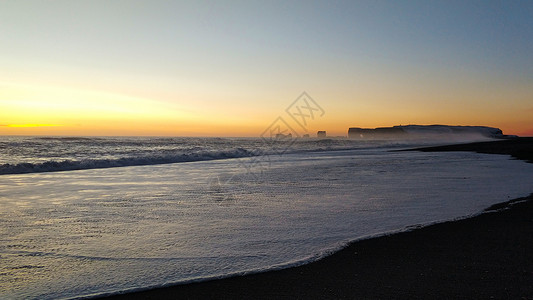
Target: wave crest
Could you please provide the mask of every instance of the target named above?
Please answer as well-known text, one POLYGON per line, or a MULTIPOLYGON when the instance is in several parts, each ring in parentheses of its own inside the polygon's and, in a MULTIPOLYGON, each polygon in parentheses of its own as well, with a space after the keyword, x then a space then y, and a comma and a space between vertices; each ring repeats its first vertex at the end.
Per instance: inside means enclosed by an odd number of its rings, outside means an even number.
POLYGON ((169 155, 155 155, 136 157, 122 157, 114 159, 91 159, 54 161, 52 160, 39 163, 30 163, 4 164, 0 165, 0 175, 13 174, 19 174, 49 172, 79 170, 120 167, 133 166, 165 164, 185 162, 201 161, 234 158, 254 156, 251 152, 242 148, 224 151, 204 151, 187 154, 188 153, 169 155))

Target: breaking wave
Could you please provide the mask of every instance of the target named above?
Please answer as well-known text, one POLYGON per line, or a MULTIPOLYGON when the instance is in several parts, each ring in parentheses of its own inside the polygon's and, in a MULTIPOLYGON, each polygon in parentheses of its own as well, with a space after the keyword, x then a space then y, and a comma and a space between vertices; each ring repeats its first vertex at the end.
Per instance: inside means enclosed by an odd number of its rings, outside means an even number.
POLYGON ((165 164, 184 162, 202 161, 245 157, 254 156, 251 152, 245 149, 239 148, 234 150, 220 151, 205 151, 187 154, 188 153, 168 155, 150 155, 138 157, 124 157, 112 159, 94 159, 68 160, 56 161, 52 160, 36 163, 0 164, 0 175, 11 174, 39 173, 44 172, 69 171, 74 170, 94 169, 133 166, 165 164))
POLYGON ((76 137, 9 137, 0 141, 0 148, 3 152, 0 156, 0 175, 65 171, 165 164, 247 157, 252 156, 297 153, 302 152, 348 150, 353 149, 406 147, 410 142, 337 139, 302 139, 273 141, 256 138, 181 138, 105 137, 98 138, 76 137))

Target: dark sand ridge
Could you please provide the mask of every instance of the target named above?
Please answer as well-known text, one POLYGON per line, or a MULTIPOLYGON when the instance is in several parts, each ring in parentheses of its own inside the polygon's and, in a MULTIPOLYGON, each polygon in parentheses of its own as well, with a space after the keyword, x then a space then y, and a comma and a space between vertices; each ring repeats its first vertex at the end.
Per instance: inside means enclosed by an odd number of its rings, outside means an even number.
MULTIPOLYGON (((113 299, 277 299, 283 298, 298 299, 337 299, 341 298, 356 299, 436 299, 533 299, 533 194, 528 197, 513 200, 492 206, 483 214, 463 220, 440 223, 411 231, 354 242, 347 247, 318 261, 302 266, 256 274, 169 287, 113 296, 113 299)), ((423 151, 473 151, 482 153, 509 154, 516 158, 533 162, 533 138, 519 138, 517 139, 416 149, 423 151)))

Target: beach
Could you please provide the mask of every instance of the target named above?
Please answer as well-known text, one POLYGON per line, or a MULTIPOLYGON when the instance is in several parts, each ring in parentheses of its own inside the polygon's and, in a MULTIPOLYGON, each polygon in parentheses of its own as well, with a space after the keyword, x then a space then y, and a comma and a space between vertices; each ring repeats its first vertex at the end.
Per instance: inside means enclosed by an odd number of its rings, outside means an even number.
POLYGON ((533 1, 231 1, 154 1, 28 0, 0 2, 0 102, 0 300, 160 299, 533 299, 533 1))
MULTIPOLYGON (((174 286, 111 296, 112 299, 180 299, 216 298, 221 299, 278 299, 282 298, 299 299, 340 299, 344 298, 365 299, 462 298, 533 299, 533 209, 533 196, 517 199, 502 199, 502 203, 489 208, 483 213, 470 218, 436 224, 399 233, 354 242, 345 248, 320 260, 301 266, 255 274, 174 286)), ((424 151, 470 151, 492 154, 507 154, 519 159, 531 161, 533 157, 533 138, 520 138, 500 141, 466 144, 418 149, 424 151)))

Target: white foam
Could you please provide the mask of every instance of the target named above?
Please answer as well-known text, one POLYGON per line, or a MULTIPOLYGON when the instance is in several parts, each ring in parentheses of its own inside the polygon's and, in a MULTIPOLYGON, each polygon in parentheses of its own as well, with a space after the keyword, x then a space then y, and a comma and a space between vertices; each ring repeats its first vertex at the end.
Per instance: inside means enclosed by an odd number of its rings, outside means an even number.
POLYGON ((527 195, 533 190, 533 165, 504 156, 461 152, 449 153, 389 152, 384 150, 351 150, 301 153, 277 156, 194 162, 176 164, 0 176, 0 254, 3 262, 0 268, 0 298, 54 298, 87 296, 215 278, 298 265, 315 260, 342 247, 352 240, 403 230, 414 224, 428 224, 474 214, 495 203, 527 195))

